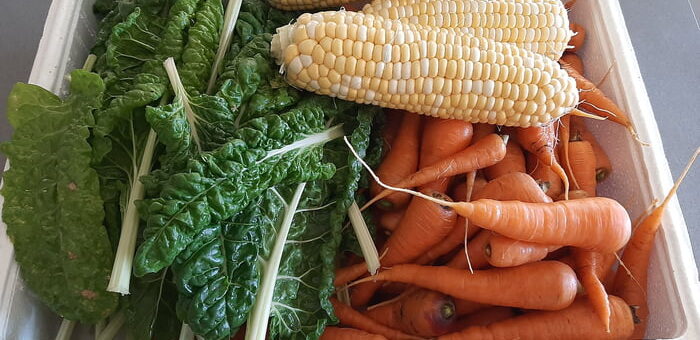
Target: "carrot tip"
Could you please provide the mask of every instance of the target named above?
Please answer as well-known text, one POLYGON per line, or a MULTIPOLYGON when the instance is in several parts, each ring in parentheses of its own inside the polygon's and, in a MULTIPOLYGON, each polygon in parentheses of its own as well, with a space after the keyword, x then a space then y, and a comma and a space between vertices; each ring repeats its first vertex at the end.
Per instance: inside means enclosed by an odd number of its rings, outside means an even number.
POLYGON ((630 133, 637 142, 644 146, 650 146, 651 144, 647 142, 640 139, 638 134, 634 128, 630 125, 628 125, 627 128, 630 133))

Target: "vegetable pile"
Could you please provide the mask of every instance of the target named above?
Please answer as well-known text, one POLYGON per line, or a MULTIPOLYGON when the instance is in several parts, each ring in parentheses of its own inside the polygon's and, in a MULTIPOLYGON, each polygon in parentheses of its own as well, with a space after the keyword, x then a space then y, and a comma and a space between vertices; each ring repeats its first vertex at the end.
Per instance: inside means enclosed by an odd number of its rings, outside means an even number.
POLYGON ((644 291, 650 248, 664 208, 685 174, 662 203, 632 231, 629 215, 617 201, 596 196, 596 186, 614 170, 608 157, 583 120, 598 115, 625 126, 636 137, 631 122, 616 104, 584 77, 583 63, 573 52, 583 45, 584 28, 570 22, 560 1, 458 0, 457 20, 447 20, 453 10, 446 0, 420 5, 418 0, 374 0, 359 12, 335 11, 305 14, 284 9, 316 9, 338 3, 313 0, 291 2, 250 0, 97 0, 94 8, 101 21, 94 46, 82 69, 70 72, 70 93, 63 99, 37 86, 17 83, 8 100, 8 118, 15 130, 12 141, 0 145, 12 165, 4 175, 3 216, 25 282, 45 304, 64 319, 58 339, 69 339, 74 322, 94 324, 96 339, 112 339, 122 330, 135 339, 227 339, 304 339, 623 338, 643 336, 648 313, 644 291), (621 259, 627 270, 612 271, 616 255, 627 245, 621 259), (474 12, 492 20, 471 19, 474 12))

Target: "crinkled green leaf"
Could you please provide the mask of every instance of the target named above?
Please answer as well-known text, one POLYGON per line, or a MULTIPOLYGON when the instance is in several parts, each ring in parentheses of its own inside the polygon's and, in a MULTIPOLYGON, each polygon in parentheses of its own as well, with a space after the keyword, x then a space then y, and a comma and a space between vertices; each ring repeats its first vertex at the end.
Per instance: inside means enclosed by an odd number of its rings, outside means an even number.
POLYGON ((223 21, 224 10, 221 0, 204 0, 195 17, 195 23, 189 31, 189 35, 187 44, 182 55, 182 66, 179 70, 181 80, 187 92, 191 95, 195 95, 205 90, 211 71, 212 64, 214 60, 218 46, 219 38, 223 21))
POLYGON ((138 278, 133 278, 131 286, 131 294, 123 297, 124 301, 124 313, 126 317, 127 332, 135 340, 177 340, 179 336, 181 323, 176 314, 177 291, 167 270, 157 273, 138 278))
POLYGON ((37 86, 17 83, 10 95, 8 102, 8 117, 15 130, 12 141, 2 144, 1 149, 10 159, 12 166, 4 175, 4 186, 1 192, 5 198, 2 217, 7 226, 7 232, 15 246, 15 256, 27 285, 53 310, 67 319, 93 323, 109 315, 117 305, 117 295, 105 292, 112 262, 112 250, 103 223, 104 216, 97 173, 90 167, 91 148, 87 141, 89 134, 88 127, 93 124, 92 111, 99 106, 104 85, 98 75, 77 69, 71 75, 71 95, 64 100, 37 86))
POLYGON ((323 147, 316 145, 297 149, 266 159, 268 151, 279 149, 326 129, 321 108, 297 107, 281 115, 271 115, 253 120, 236 132, 237 137, 214 151, 201 154, 199 158, 191 160, 188 165, 188 171, 171 175, 163 185, 159 198, 145 200, 142 204, 142 215, 147 219, 147 226, 144 231, 145 241, 139 248, 135 260, 135 272, 138 276, 158 271, 172 263, 176 256, 190 244, 197 233, 207 227, 224 221, 237 214, 253 199, 268 188, 280 183, 292 183, 330 177, 335 169, 332 165, 321 161, 323 147))

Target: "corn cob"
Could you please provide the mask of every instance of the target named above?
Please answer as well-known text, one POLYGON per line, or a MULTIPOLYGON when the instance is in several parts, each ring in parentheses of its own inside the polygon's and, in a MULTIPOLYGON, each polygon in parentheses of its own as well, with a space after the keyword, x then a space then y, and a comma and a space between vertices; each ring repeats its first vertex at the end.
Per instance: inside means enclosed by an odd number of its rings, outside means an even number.
MULTIPOLYGON (((298 10, 321 9, 335 7, 339 7, 347 1, 345 0, 267 0, 270 4, 272 6, 279 9, 291 11, 292 10, 298 10)), ((259 0, 264 1, 266 0, 259 0)))
POLYGON ((364 13, 377 15, 390 19, 401 20, 402 22, 444 28, 460 28, 477 37, 483 37, 503 42, 515 43, 519 46, 537 53, 544 54, 551 58, 558 60, 566 49, 572 34, 569 28, 569 22, 566 8, 560 0, 494 0, 490 1, 478 0, 376 0, 362 8, 364 13))
POLYGON ((473 36, 460 30, 425 27, 356 12, 338 11, 301 15, 296 23, 279 28, 272 42, 271 51, 285 71, 287 79, 292 85, 320 94, 356 102, 406 110, 437 117, 459 119, 473 122, 525 127, 542 124, 570 112, 579 100, 575 81, 553 60, 511 44, 473 36))

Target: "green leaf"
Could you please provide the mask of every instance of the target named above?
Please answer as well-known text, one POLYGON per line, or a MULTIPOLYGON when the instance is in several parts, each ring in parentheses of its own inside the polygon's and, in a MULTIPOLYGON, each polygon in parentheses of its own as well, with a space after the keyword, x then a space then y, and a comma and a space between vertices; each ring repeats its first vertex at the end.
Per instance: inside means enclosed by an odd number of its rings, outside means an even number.
POLYGON ((4 175, 4 187, 1 192, 5 198, 3 218, 8 227, 7 231, 15 247, 15 255, 26 283, 51 309, 67 319, 93 323, 109 315, 117 306, 117 296, 105 291, 112 261, 112 251, 106 231, 102 224, 104 217, 97 173, 90 167, 91 147, 86 141, 89 135, 88 127, 93 124, 92 111, 99 106, 104 86, 98 75, 77 69, 71 75, 71 95, 64 100, 37 86, 17 83, 8 100, 8 117, 15 130, 12 141, 2 144, 0 148, 10 159, 12 166, 4 175))
POLYGON ((180 68, 180 76, 185 89, 191 96, 202 92, 206 89, 207 82, 211 71, 212 64, 216 55, 224 15, 221 0, 204 0, 195 17, 195 23, 190 30, 187 44, 182 55, 182 65, 180 68))
POLYGON ((172 277, 164 271, 139 278, 133 279, 130 295, 124 296, 125 301, 124 312, 126 317, 127 331, 135 340, 178 340, 181 322, 177 319, 175 301, 177 301, 177 291, 172 281, 172 277))
POLYGON ((145 241, 138 250, 135 260, 135 272, 137 276, 158 271, 172 263, 176 256, 192 242, 195 235, 208 226, 222 222, 237 214, 253 199, 268 188, 280 183, 293 183, 331 177, 335 167, 321 161, 323 144, 336 136, 337 129, 326 129, 321 108, 301 106, 285 113, 254 119, 236 133, 237 137, 214 151, 201 154, 199 158, 189 162, 188 171, 172 175, 163 184, 160 197, 146 200, 142 203, 142 216, 146 217, 145 241))

